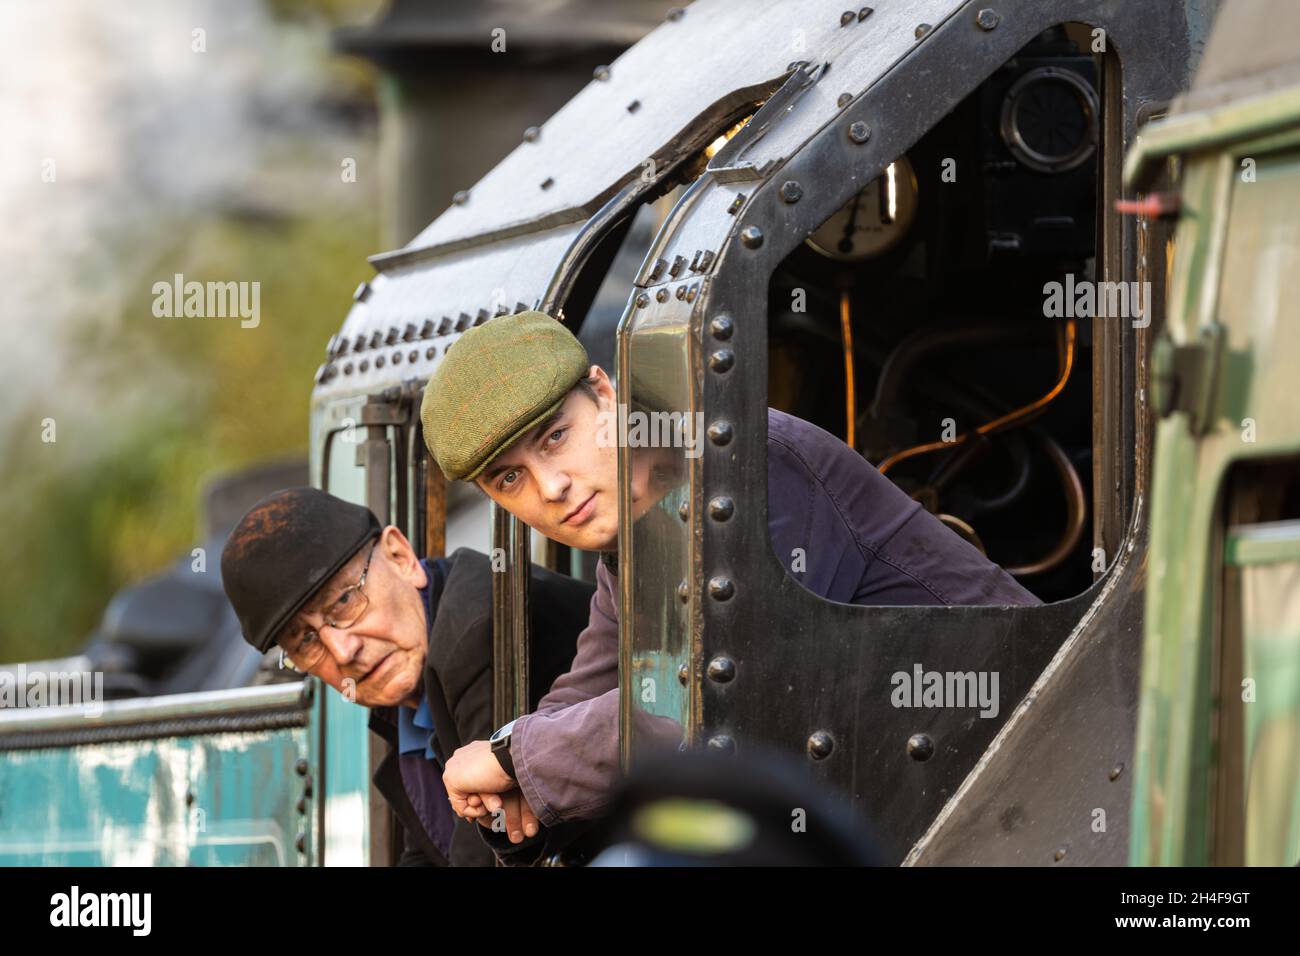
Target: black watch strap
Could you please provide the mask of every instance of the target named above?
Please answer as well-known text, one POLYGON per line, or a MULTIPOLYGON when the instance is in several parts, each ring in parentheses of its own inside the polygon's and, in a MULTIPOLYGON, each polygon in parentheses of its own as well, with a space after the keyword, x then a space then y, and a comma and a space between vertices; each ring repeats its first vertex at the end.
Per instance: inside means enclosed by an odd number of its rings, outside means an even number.
POLYGON ((495 755, 502 768, 512 780, 516 779, 513 761, 510 751, 512 732, 515 721, 512 721, 495 731, 489 739, 491 752, 495 755))
POLYGON ((493 752, 504 771, 509 775, 512 780, 516 779, 514 766, 508 743, 504 746, 499 746, 493 745, 493 752))

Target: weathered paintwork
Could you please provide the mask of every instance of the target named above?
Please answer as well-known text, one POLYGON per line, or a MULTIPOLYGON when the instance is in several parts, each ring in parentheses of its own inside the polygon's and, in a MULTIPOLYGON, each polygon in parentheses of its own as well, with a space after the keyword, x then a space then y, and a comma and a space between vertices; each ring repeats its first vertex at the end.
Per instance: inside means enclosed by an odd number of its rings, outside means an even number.
POLYGON ((1146 181, 1167 157, 1181 157, 1181 210, 1168 308, 1167 373, 1181 392, 1163 397, 1173 409, 1158 425, 1153 479, 1150 560, 1130 852, 1132 864, 1293 863, 1300 859, 1300 623, 1294 595, 1300 531, 1293 520, 1227 528, 1233 502, 1229 478, 1237 466, 1300 455, 1300 401, 1291 360, 1300 353, 1300 317, 1291 283, 1300 272, 1300 84, 1174 116, 1145 132, 1127 167, 1130 182, 1146 181), (1197 362, 1174 363, 1179 348, 1197 362), (1190 363, 1205 370, 1198 378, 1187 373, 1190 363))
POLYGON ((310 678, 306 682, 86 706, 0 713, 0 865, 266 865, 363 864, 367 839, 364 709, 348 703, 310 678))

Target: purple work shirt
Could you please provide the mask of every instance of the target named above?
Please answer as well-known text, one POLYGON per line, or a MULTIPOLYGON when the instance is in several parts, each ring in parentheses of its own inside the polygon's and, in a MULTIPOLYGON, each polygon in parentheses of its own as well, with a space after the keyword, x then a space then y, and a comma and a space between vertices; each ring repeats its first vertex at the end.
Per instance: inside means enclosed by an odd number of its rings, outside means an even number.
MULTIPOLYGON (((768 408, 768 527, 773 550, 792 577, 808 590, 832 601, 865 605, 1036 605, 1042 602, 886 478, 876 468, 834 436, 811 423, 768 408), (792 572, 796 549, 802 549, 801 569, 792 572)), ((518 784, 542 823, 548 826, 601 815, 619 778, 618 641, 617 577, 602 560, 598 565, 588 625, 579 636, 572 669, 556 680, 535 711, 519 719, 513 727, 511 749, 518 784)))

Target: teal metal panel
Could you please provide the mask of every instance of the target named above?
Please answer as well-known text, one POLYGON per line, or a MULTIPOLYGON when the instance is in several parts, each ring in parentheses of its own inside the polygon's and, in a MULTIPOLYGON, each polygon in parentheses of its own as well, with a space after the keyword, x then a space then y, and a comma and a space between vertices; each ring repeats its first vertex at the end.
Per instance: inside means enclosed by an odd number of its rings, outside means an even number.
POLYGON ((317 681, 106 704, 98 717, 87 708, 56 708, 0 714, 0 865, 267 865, 312 865, 321 836, 312 785, 319 773, 323 701, 317 681))
POLYGON ((324 789, 324 866, 369 866, 369 848, 370 790, 368 709, 346 700, 335 690, 325 687, 322 694, 325 732, 324 789))

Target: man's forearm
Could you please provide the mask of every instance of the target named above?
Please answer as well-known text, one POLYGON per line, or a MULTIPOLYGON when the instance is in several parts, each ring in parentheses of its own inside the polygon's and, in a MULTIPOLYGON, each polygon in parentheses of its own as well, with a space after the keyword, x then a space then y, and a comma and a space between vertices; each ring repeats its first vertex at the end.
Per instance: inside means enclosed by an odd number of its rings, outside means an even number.
POLYGON ((513 730, 511 748, 517 782, 542 825, 553 826, 565 821, 587 819, 599 815, 608 803, 619 776, 619 693, 617 687, 604 694, 551 712, 526 715, 517 721, 513 730))

